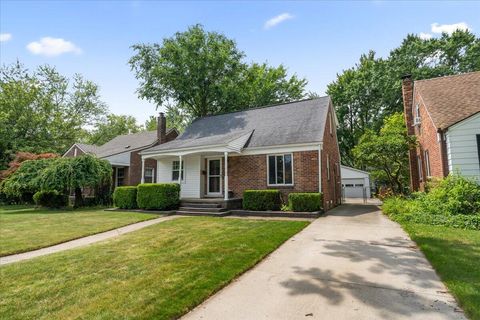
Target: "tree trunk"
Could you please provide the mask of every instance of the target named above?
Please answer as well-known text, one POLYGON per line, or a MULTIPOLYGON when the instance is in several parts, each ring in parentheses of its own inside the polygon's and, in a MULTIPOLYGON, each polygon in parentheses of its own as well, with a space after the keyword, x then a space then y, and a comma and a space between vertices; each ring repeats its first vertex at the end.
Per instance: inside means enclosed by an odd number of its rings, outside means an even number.
POLYGON ((83 199, 82 190, 78 187, 76 188, 75 189, 75 193, 74 208, 78 208, 83 206, 83 199))

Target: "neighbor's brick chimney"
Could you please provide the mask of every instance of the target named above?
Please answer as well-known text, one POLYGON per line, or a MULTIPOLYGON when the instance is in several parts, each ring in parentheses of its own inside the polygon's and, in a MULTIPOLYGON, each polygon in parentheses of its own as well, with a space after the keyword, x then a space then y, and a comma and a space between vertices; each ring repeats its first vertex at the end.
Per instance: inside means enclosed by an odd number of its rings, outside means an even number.
POLYGON ((157 136, 159 144, 161 144, 167 142, 166 127, 166 119, 164 113, 160 112, 158 117, 157 120, 157 136))
MULTIPOLYGON (((407 135, 415 135, 415 128, 413 124, 413 81, 411 75, 406 75, 402 77, 402 92, 404 108, 404 113, 407 130, 407 135)), ((414 147, 409 150, 410 177, 410 187, 413 192, 419 190, 419 176, 417 156, 416 148, 414 147)))

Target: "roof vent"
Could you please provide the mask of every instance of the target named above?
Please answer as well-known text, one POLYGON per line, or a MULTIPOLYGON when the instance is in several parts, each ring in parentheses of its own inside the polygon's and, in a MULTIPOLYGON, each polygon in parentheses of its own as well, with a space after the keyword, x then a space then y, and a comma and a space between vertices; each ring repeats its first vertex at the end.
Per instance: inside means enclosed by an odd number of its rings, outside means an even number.
POLYGON ((130 148, 130 145, 126 145, 128 146, 125 146, 125 150, 126 149, 130 148))

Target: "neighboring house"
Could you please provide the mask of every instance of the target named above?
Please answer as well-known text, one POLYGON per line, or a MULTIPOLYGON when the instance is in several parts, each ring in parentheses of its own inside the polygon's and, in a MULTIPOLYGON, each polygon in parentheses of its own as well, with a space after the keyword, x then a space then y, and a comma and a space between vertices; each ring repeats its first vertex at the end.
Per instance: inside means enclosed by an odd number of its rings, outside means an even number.
POLYGON ((329 96, 316 99, 312 99, 252 109, 196 119, 178 138, 173 141, 144 150, 141 154, 146 167, 147 161, 157 160, 157 182, 179 182, 181 186, 181 197, 188 200, 208 198, 222 198, 225 202, 233 198, 241 198, 245 189, 278 189, 282 191, 284 200, 289 192, 322 192, 324 196, 324 207, 326 211, 341 202, 340 159, 336 131, 337 119, 329 96))
POLYGON ((410 76, 403 77, 403 97, 406 123, 408 134, 417 136, 418 146, 409 152, 411 185, 412 190, 423 190, 425 182, 429 177, 444 177, 453 172, 480 181, 480 71, 463 74, 423 80, 413 82, 410 76))
MULTIPOLYGON (((145 131, 132 134, 122 135, 116 137, 101 146, 91 145, 80 143, 76 143, 62 156, 67 157, 75 157, 84 154, 91 154, 105 160, 109 161, 113 168, 113 186, 132 185, 138 185, 142 180, 142 162, 139 152, 143 150, 172 140, 176 138, 179 133, 174 129, 166 130, 166 120, 164 114, 159 113, 157 131, 145 131)), ((146 182, 155 182, 155 174, 157 167, 157 162, 153 160, 146 160, 143 172, 143 180, 146 182)))
POLYGON ((345 198, 371 198, 371 193, 370 176, 368 172, 353 168, 341 165, 341 178, 342 186, 345 198))

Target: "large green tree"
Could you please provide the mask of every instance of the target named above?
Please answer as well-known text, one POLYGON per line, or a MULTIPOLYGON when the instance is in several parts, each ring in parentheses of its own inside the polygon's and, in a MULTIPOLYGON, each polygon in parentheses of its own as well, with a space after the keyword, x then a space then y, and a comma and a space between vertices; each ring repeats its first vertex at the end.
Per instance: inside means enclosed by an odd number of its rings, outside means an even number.
POLYGON ((401 84, 401 77, 406 74, 410 74, 416 80, 480 70, 480 39, 470 32, 457 30, 451 34, 442 34, 440 38, 422 39, 415 35, 408 35, 399 47, 391 51, 388 57, 384 58, 376 57, 373 51, 361 56, 359 62, 353 67, 344 71, 338 75, 336 80, 329 84, 327 92, 331 96, 337 111, 340 127, 338 132, 342 161, 345 165, 359 166, 354 157, 352 151, 365 131, 369 129, 378 132, 384 119, 393 113, 403 111, 403 106, 401 84))
POLYGON ((53 67, 47 65, 41 66, 31 71, 18 62, 0 68, 0 169, 4 169, 14 153, 21 151, 37 153, 49 152, 62 153, 76 141, 84 137, 86 133, 83 128, 88 125, 94 125, 104 114, 106 110, 105 104, 100 100, 98 86, 94 83, 77 74, 71 79, 62 75, 53 67))
POLYGON ((285 66, 271 67, 265 64, 248 64, 244 62, 245 54, 238 49, 234 41, 219 33, 205 31, 201 25, 194 25, 184 32, 178 32, 173 37, 164 39, 162 44, 138 44, 133 46, 135 53, 129 62, 140 84, 138 91, 140 97, 167 107, 167 116, 171 114, 172 121, 179 121, 176 117, 180 116, 188 122, 197 117, 226 112, 272 103, 289 101, 303 98, 306 79, 300 79, 295 75, 288 77, 285 66))
POLYGON ((96 145, 102 145, 109 141, 117 136, 131 133, 135 133, 140 131, 144 128, 141 125, 137 124, 137 121, 135 117, 126 115, 122 115, 108 114, 106 119, 98 123, 95 127, 89 134, 87 141, 88 143, 96 145))
POLYGON ((360 138, 359 142, 353 149, 353 154, 356 160, 360 165, 369 169, 376 181, 387 185, 396 193, 402 193, 409 180, 409 165, 408 152, 411 147, 415 146, 416 138, 408 135, 404 121, 404 117, 402 113, 396 113, 384 119, 383 125, 378 133, 368 128, 360 138))

